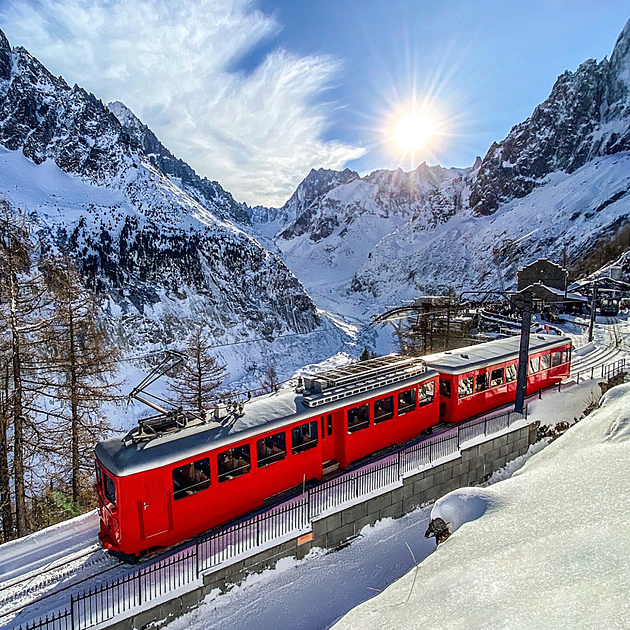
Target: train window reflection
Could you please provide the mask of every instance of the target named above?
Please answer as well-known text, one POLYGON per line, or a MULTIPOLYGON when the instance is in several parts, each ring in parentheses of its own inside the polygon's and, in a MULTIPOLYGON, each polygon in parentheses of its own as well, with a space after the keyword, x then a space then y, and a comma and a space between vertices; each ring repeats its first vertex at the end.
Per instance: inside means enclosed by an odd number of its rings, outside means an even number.
POLYGON ((318 423, 314 421, 292 428, 292 450, 293 454, 297 454, 309 449, 316 447, 318 443, 318 423))
POLYGON ((392 395, 374 402, 374 423, 376 424, 390 419, 394 417, 394 400, 392 395))
POLYGON ((414 410, 416 407, 416 388, 408 390, 398 393, 398 415, 402 415, 409 412, 414 410))
POLYGON ((358 407, 348 410, 347 416, 348 418, 348 432, 351 433, 367 428, 369 425, 369 404, 365 404, 358 407))
POLYGON ((419 386, 419 406, 424 406, 433 402, 435 395, 435 381, 430 381, 423 384, 419 386))
POLYGON ((487 390, 489 386, 489 377, 488 373, 483 373, 476 376, 476 392, 479 392, 487 390))
POLYGON ((177 500, 196 493, 210 487, 210 467, 209 458, 205 458, 174 469, 172 472, 173 488, 173 498, 177 500))
POLYGON ((257 460, 259 468, 269 465, 286 458, 286 437, 284 431, 261 439, 257 441, 257 460))
POLYGON ((460 399, 468 396, 472 394, 473 392, 474 381, 472 376, 469 377, 461 378, 458 384, 458 395, 460 399))
POLYGON ((511 382, 516 380, 517 378, 517 364, 512 364, 507 366, 506 365, 505 371, 506 369, 506 382, 511 382))
POLYGON ((439 392, 441 397, 450 398, 451 396, 451 384, 450 380, 446 380, 440 379, 439 392))
POLYGON ((218 472, 218 478, 219 482, 224 482, 248 473, 251 471, 250 445, 243 445, 224 451, 217 456, 218 472))
POLYGON ((490 385, 492 387, 498 386, 504 383, 504 368, 497 368, 499 369, 492 370, 491 374, 490 385))
POLYGON ((114 481, 109 477, 106 473, 104 476, 104 486, 103 490, 106 497, 112 505, 116 506, 116 494, 114 481))

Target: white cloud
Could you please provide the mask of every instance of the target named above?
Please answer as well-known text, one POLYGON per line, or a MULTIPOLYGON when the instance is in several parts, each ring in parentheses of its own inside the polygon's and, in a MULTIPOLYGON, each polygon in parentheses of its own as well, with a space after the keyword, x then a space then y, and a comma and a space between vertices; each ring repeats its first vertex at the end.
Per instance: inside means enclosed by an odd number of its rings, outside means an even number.
POLYGON ((277 33, 281 26, 271 17, 262 13, 251 0, 14 0, 0 8, 0 24, 13 46, 23 45, 55 74, 62 74, 67 81, 81 85, 106 102, 120 99, 150 127, 171 151, 192 165, 199 174, 217 180, 238 199, 252 204, 281 205, 312 167, 341 168, 347 160, 361 156, 363 149, 321 139, 332 113, 332 106, 321 102, 321 95, 339 70, 339 62, 327 56, 299 56, 276 48, 251 74, 232 72, 230 68, 247 50, 277 33))

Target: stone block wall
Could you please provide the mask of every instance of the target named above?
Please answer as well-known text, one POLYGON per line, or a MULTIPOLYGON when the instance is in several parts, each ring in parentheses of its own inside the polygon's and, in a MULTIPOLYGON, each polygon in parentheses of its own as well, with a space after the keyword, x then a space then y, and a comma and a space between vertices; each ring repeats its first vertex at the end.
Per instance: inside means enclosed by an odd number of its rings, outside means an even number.
POLYGON ((461 450, 459 457, 422 472, 404 477, 402 486, 312 521, 312 532, 271 547, 204 575, 203 585, 195 590, 140 612, 123 620, 114 621, 106 627, 116 630, 133 630, 149 627, 157 629, 194 608, 215 589, 226 590, 229 584, 239 583, 248 575, 274 566, 279 559, 286 557, 303 558, 313 547, 334 548, 348 544, 361 530, 364 526, 373 524, 385 517, 399 518, 422 504, 435 500, 455 489, 481 483, 507 463, 526 453, 528 447, 536 441, 537 422, 528 426, 461 450))

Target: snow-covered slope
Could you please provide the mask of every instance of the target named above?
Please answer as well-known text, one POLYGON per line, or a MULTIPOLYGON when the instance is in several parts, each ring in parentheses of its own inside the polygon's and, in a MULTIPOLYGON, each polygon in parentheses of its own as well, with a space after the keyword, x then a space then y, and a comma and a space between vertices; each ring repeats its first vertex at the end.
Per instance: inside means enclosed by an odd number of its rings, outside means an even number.
POLYGON ((413 570, 374 598, 355 609, 335 625, 335 629, 428 628, 470 629, 477 628, 543 629, 585 628, 627 628, 630 617, 630 601, 626 595, 630 586, 628 529, 630 525, 630 498, 626 490, 627 469, 630 464, 630 385, 622 385, 607 392, 600 408, 531 459, 509 479, 484 489, 463 489, 452 492, 434 506, 432 517, 442 514, 460 522, 459 529, 413 570))
MULTIPOLYGON (((42 234, 53 246, 71 252, 91 285, 103 299, 104 307, 127 350, 146 350, 182 341, 193 324, 201 324, 219 342, 242 341, 252 337, 270 340, 287 334, 308 333, 335 328, 323 319, 303 287, 278 257, 265 249, 234 222, 248 222, 244 209, 216 183, 198 177, 190 167, 170 154, 153 133, 120 103, 107 108, 96 97, 52 74, 23 48, 13 49, 0 31, 0 191, 13 204, 35 213, 42 234)), ((278 345, 264 361, 274 363, 281 358, 289 370, 304 362, 303 350, 294 338, 284 350, 278 345)), ((315 361, 330 355, 331 346, 339 347, 341 334, 333 332, 320 351, 311 343, 308 358, 315 361)), ((263 364, 264 344, 251 353, 248 369, 263 364)))
MULTIPOLYGON (((336 296, 347 287, 359 268, 372 256, 375 246, 389 234, 404 230, 411 226, 416 230, 433 230, 446 222, 460 210, 465 189, 464 178, 471 169, 447 169, 422 165, 412 172, 394 171, 376 171, 363 178, 348 169, 339 173, 321 169, 310 173, 283 208, 266 216, 260 213, 252 216, 255 228, 270 230, 265 226, 264 219, 272 219, 274 227, 278 230, 275 241, 284 259, 322 306, 338 311, 336 296)), ((358 295, 342 298, 342 301, 359 302, 358 295)))
POLYGON ((312 171, 283 208, 251 213, 253 224, 269 233, 276 231, 275 241, 285 260, 320 304, 341 313, 371 314, 417 295, 499 287, 498 273, 492 251, 499 250, 500 273, 507 288, 514 284, 516 269, 542 256, 563 263, 565 250, 569 266, 578 265, 594 244, 610 239, 628 222, 630 179, 630 21, 618 38, 610 60, 584 62, 575 72, 566 72, 559 77, 549 96, 526 121, 514 127, 503 141, 492 145, 485 156, 468 169, 446 169, 422 165, 412 173, 377 171, 363 178, 351 171, 312 171))

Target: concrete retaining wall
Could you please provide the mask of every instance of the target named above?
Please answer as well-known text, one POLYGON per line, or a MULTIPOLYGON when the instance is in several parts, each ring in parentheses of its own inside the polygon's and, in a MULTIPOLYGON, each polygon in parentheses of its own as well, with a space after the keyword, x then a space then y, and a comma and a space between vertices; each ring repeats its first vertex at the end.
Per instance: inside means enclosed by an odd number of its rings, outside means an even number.
POLYGON ((248 575, 274 566, 278 560, 284 557, 304 557, 312 547, 334 548, 345 544, 365 526, 387 517, 399 518, 420 505, 436 499, 457 488, 481 483, 507 463, 526 453, 528 447, 536 441, 537 422, 468 448, 463 448, 459 457, 422 472, 404 477, 402 486, 313 521, 312 532, 287 541, 204 575, 203 585, 195 590, 121 620, 100 626, 121 630, 143 629, 148 626, 158 628, 194 608, 215 589, 226 590, 229 584, 239 583, 248 575))

